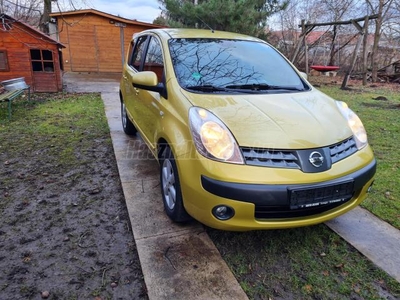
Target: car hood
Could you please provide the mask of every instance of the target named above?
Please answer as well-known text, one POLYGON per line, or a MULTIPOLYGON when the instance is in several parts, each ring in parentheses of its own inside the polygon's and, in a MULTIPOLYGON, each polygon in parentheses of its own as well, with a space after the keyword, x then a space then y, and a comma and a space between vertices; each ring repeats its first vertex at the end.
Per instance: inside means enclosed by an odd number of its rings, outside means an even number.
POLYGON ((182 92, 192 104, 206 109, 212 112, 224 122, 233 134, 240 146, 282 149, 302 149, 319 147, 331 145, 341 141, 351 136, 352 132, 336 105, 334 100, 317 90, 314 89, 308 92, 277 94, 248 94, 232 95, 210 94, 196 94, 182 90, 182 92))

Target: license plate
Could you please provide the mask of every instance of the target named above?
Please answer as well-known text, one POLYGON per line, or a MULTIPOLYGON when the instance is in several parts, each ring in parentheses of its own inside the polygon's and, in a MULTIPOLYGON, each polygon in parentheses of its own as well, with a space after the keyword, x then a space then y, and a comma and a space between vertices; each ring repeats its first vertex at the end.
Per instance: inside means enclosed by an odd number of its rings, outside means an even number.
POLYGON ((316 187, 298 188, 290 189, 288 190, 290 201, 290 209, 298 209, 311 207, 330 204, 341 202, 344 202, 352 198, 353 195, 354 183, 353 179, 348 181, 342 182, 336 184, 316 187))

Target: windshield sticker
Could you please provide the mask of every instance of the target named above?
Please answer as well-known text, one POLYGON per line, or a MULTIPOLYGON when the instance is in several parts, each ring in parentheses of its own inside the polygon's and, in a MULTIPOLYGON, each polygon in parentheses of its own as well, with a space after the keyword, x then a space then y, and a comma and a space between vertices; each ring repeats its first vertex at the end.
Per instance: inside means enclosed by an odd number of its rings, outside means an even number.
POLYGON ((192 74, 192 79, 193 77, 196 81, 197 80, 201 79, 202 75, 200 73, 196 72, 192 74))

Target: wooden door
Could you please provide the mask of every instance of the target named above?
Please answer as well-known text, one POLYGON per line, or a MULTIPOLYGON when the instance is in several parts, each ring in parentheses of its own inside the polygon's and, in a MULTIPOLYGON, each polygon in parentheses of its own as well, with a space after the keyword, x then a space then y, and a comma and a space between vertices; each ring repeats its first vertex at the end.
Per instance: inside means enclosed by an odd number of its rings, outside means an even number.
POLYGON ((121 31, 120 27, 112 26, 96 26, 96 45, 98 53, 98 72, 122 72, 121 40, 121 31))
POLYGON ((69 44, 71 71, 76 72, 98 72, 98 60, 96 40, 96 33, 94 25, 87 25, 81 27, 77 26, 77 27, 68 28, 69 38, 69 44))

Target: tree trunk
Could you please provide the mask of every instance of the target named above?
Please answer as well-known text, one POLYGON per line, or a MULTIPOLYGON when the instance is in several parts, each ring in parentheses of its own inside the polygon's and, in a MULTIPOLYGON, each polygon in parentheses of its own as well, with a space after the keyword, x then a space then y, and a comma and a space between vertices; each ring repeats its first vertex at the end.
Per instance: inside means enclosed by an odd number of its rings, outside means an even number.
POLYGON ((364 27, 365 33, 364 31, 363 50, 363 62, 362 66, 363 78, 363 86, 365 86, 367 85, 368 65, 368 31, 369 19, 370 18, 366 17, 364 23, 364 27))
POLYGON ((335 56, 336 52, 335 45, 337 34, 337 27, 335 24, 333 28, 333 33, 331 45, 330 50, 330 59, 328 65, 331 66, 335 66, 335 56))
POLYGON ((385 3, 385 0, 379 0, 378 13, 378 17, 376 20, 376 26, 374 37, 374 41, 372 53, 371 57, 372 61, 372 78, 373 82, 377 82, 378 62, 379 64, 378 57, 378 47, 381 35, 381 31, 383 22, 393 3, 393 0, 387 0, 385 3))
POLYGON ((49 30, 50 14, 52 9, 51 6, 51 0, 44 0, 44 6, 43 13, 41 17, 40 28, 42 32, 48 35, 49 35, 49 30))
POLYGON ((371 57, 372 61, 372 81, 375 82, 377 81, 378 61, 378 47, 381 34, 383 8, 384 0, 379 0, 378 17, 375 22, 376 22, 373 48, 371 57))

